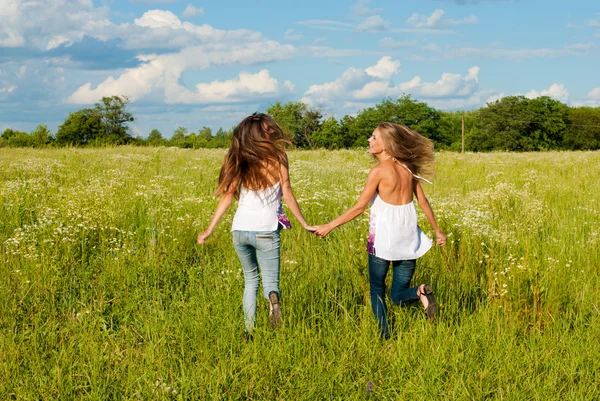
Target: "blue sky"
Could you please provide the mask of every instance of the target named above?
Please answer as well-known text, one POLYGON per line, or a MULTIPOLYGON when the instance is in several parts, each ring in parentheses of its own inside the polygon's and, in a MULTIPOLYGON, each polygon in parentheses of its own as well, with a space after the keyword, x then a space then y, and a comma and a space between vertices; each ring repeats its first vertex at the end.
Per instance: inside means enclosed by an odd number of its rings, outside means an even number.
POLYGON ((600 106, 600 5, 599 1, 483 0, 403 0, 315 1, 290 2, 266 0, 224 1, 144 0, 0 0, 0 131, 8 127, 28 131, 45 122, 54 132, 70 112, 91 106, 103 96, 126 95, 131 99, 130 109, 134 114, 133 134, 145 137, 155 127, 168 138, 179 125, 197 133, 202 126, 230 128, 250 112, 263 111, 276 101, 300 100, 338 118, 378 103, 385 97, 397 98, 404 93, 442 110, 475 109, 504 96, 520 94, 531 98, 546 94, 572 106, 600 106))

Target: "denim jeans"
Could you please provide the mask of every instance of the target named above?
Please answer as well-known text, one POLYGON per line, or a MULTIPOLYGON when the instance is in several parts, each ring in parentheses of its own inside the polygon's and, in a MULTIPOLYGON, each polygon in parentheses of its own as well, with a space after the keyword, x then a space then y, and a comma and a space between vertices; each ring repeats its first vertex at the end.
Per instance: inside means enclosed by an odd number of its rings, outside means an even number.
MULTIPOLYGON (((387 321, 387 308, 385 300, 386 291, 385 284, 385 279, 389 268, 390 262, 370 254, 368 256, 368 264, 370 283, 370 294, 373 313, 378 322, 380 333, 382 338, 389 338, 389 329, 387 321)), ((411 260, 391 261, 393 272, 390 296, 393 303, 397 305, 402 305, 412 303, 420 299, 417 295, 418 287, 409 287, 412 278, 416 267, 416 260, 411 260)))
POLYGON ((233 231, 233 244, 243 268, 245 286, 243 298, 244 318, 247 331, 252 331, 255 324, 255 320, 257 301, 257 296, 260 279, 260 275, 262 275, 264 295, 267 299, 270 292, 274 291, 280 294, 279 286, 280 268, 280 234, 278 230, 268 232, 242 231, 233 231))

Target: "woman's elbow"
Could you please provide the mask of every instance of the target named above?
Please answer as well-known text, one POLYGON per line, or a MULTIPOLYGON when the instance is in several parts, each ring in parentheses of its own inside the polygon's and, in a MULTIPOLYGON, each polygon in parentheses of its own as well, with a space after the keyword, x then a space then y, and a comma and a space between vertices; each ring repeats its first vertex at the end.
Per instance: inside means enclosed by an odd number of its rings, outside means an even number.
POLYGON ((366 206, 358 205, 352 209, 352 213, 355 217, 360 215, 361 214, 366 210, 366 206))
POLYGON ((287 204, 291 203, 290 202, 295 200, 295 197, 291 191, 287 192, 288 193, 284 192, 282 195, 282 197, 283 201, 287 204))

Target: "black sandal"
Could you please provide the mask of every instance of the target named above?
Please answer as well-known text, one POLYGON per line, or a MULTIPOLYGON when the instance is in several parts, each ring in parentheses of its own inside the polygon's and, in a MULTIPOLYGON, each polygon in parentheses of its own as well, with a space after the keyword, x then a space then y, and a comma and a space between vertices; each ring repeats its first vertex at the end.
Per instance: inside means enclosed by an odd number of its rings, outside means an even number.
POLYGON ((432 287, 428 284, 423 285, 423 290, 421 293, 421 286, 416 294, 420 297, 425 294, 428 304, 426 308, 425 308, 427 316, 429 321, 432 321, 436 319, 438 310, 438 306, 434 297, 432 287))

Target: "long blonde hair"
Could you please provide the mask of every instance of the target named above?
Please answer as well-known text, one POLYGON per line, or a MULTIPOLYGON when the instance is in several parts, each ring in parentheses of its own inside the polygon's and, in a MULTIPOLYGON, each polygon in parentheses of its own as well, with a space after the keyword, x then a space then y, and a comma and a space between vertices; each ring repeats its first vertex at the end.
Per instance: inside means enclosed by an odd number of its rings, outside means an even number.
POLYGON ((433 152, 434 146, 432 141, 413 130, 403 125, 388 122, 384 122, 377 125, 382 138, 383 143, 388 154, 407 166, 414 174, 421 176, 431 176, 433 173, 433 163, 434 159, 433 152))
POLYGON ((291 142, 285 138, 281 129, 274 119, 268 115, 261 113, 254 113, 241 121, 233 131, 231 144, 226 154, 219 174, 218 185, 214 195, 218 196, 234 190, 234 196, 238 198, 241 186, 252 189, 262 189, 274 184, 278 178, 272 167, 287 166, 287 158, 283 147, 291 142))

